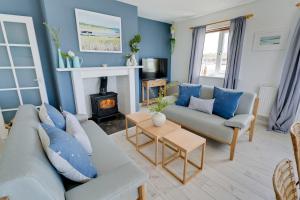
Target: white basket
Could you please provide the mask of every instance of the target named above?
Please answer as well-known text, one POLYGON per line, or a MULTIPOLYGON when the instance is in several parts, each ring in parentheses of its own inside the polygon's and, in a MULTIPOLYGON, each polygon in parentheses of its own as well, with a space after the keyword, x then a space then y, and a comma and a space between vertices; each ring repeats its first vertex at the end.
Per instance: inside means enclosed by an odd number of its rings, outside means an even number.
POLYGON ((8 131, 5 127, 4 117, 3 119, 3 117, 1 107, 0 110, 0 138, 2 139, 6 139, 8 135, 8 131))

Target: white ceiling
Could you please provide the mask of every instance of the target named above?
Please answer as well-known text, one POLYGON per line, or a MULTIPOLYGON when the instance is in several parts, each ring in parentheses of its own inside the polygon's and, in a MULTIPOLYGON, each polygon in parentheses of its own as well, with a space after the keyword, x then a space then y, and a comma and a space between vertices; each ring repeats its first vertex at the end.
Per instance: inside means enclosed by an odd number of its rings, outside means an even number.
POLYGON ((119 1, 133 5, 138 6, 138 12, 139 16, 155 20, 166 22, 172 22, 202 16, 219 11, 235 7, 254 2, 255 0, 119 0, 119 1))

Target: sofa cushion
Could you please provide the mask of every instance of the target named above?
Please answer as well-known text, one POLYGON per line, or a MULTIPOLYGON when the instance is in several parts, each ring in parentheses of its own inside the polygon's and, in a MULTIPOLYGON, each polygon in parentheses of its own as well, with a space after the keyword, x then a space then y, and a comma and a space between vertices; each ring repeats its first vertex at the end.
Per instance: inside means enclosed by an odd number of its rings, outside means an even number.
POLYGON ((182 126, 197 132, 204 136, 211 138, 224 143, 230 144, 232 141, 233 133, 233 129, 229 127, 224 126, 225 119, 216 115, 212 115, 205 113, 189 109, 185 107, 174 105, 170 105, 164 112, 169 120, 173 121, 182 125, 182 126))
MULTIPOLYGON (((252 112, 255 100, 257 95, 255 93, 243 92, 243 94, 240 99, 238 107, 235 114, 252 114, 252 112)), ((205 99, 212 99, 213 97, 214 87, 212 86, 202 85, 201 87, 201 91, 200 98, 205 99)), ((221 88, 228 91, 237 91, 235 90, 221 88)))
POLYGON ((66 199, 81 199, 88 196, 92 199, 116 199, 120 200, 127 199, 137 199, 137 187, 145 183, 147 176, 142 170, 138 168, 116 143, 94 122, 89 120, 84 122, 81 124, 90 139, 93 149, 93 153, 91 158, 96 168, 101 170, 101 174, 96 178, 71 190, 66 193, 66 199))
POLYGON ((39 129, 39 133, 43 147, 49 159, 53 165, 58 171, 60 173, 71 180, 79 182, 85 182, 97 176, 97 172, 92 163, 87 153, 81 145, 77 141, 77 140, 67 133, 58 128, 46 124, 42 124, 39 129))
POLYGON ((92 147, 93 147, 93 153, 91 156, 91 158, 95 166, 98 170, 101 170, 101 174, 104 174, 113 170, 129 162, 131 162, 130 161, 129 157, 125 154, 123 152, 105 132, 94 122, 90 120, 85 122, 81 124, 90 139, 92 147))
POLYGON ((81 145, 87 152, 90 156, 92 153, 92 149, 91 144, 89 139, 77 118, 72 114, 68 112, 65 111, 64 114, 66 118, 66 132, 72 135, 81 145))
POLYGON ((235 113, 236 114, 253 114, 253 109, 255 101, 255 100, 257 96, 255 93, 252 93, 244 92, 240 99, 238 107, 235 113))
POLYGON ((214 90, 214 97, 215 101, 214 102, 213 113, 217 115, 226 119, 229 119, 233 117, 238 107, 240 98, 242 96, 243 92, 238 92, 228 91, 215 87, 214 90))
POLYGON ((200 92, 201 86, 197 84, 183 84, 179 85, 179 95, 177 101, 175 102, 177 106, 178 105, 187 107, 189 104, 190 98, 191 96, 198 97, 200 96, 200 92))
POLYGON ((197 110, 205 113, 212 114, 214 102, 214 99, 203 99, 197 98, 192 96, 190 99, 190 102, 188 108, 195 110, 197 110))
POLYGON ((88 182, 70 190, 66 192, 66 200, 81 200, 85 199, 98 200, 112 200, 119 199, 117 200, 133 199, 137 199, 137 188, 145 183, 147 179, 147 177, 143 171, 139 169, 136 165, 131 162, 123 165, 88 182), (129 191, 135 191, 135 196, 127 197, 131 194, 128 194, 129 191))
POLYGON ((40 120, 44 123, 49 125, 54 126, 63 130, 65 130, 66 126, 65 118, 64 117, 57 109, 50 105, 46 103, 45 103, 41 105, 40 112, 39 111, 40 120))

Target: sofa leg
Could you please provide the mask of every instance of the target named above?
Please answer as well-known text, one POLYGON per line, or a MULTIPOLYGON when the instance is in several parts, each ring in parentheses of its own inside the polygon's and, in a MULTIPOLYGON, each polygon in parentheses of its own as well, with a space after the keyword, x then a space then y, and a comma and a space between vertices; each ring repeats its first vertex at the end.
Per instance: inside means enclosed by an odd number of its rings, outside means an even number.
POLYGON ((259 98, 256 98, 254 105, 253 112, 253 114, 254 118, 251 123, 249 133, 249 142, 252 142, 254 133, 255 126, 257 115, 259 103, 259 98))
POLYGON ((230 146, 230 160, 233 160, 234 158, 235 149, 238 139, 238 134, 239 130, 238 128, 234 128, 234 130, 232 142, 230 146))
POLYGON ((249 134, 249 142, 252 142, 254 133, 255 121, 257 120, 253 119, 255 120, 252 120, 250 127, 249 134))
POLYGON ((146 200, 146 196, 145 185, 141 185, 143 186, 138 187, 138 200, 146 200))

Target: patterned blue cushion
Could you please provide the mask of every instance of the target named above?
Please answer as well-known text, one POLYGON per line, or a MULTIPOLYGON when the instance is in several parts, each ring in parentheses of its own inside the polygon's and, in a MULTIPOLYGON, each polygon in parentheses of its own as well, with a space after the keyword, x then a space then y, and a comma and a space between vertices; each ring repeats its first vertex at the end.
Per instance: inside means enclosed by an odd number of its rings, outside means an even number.
POLYGON ((176 105, 183 106, 187 107, 188 106, 190 101, 190 97, 193 96, 199 98, 200 94, 201 85, 195 84, 183 84, 179 85, 179 95, 177 101, 175 103, 176 105))
POLYGON ((243 92, 238 92, 223 90, 219 88, 215 87, 214 86, 213 98, 215 99, 213 109, 213 114, 215 114, 226 119, 229 119, 233 117, 238 107, 240 98, 242 96, 243 92))
POLYGON ((45 103, 44 105, 45 105, 47 112, 50 118, 56 127, 61 128, 59 129, 65 130, 66 128, 66 122, 64 117, 57 109, 50 105, 45 103))
POLYGON ((91 161, 91 160, 84 148, 78 143, 76 139, 69 134, 64 131, 60 129, 47 124, 42 124, 39 130, 39 134, 44 148, 46 152, 49 159, 56 169, 63 175, 71 180, 79 182, 85 182, 92 178, 94 178, 97 176, 97 172, 91 161))

